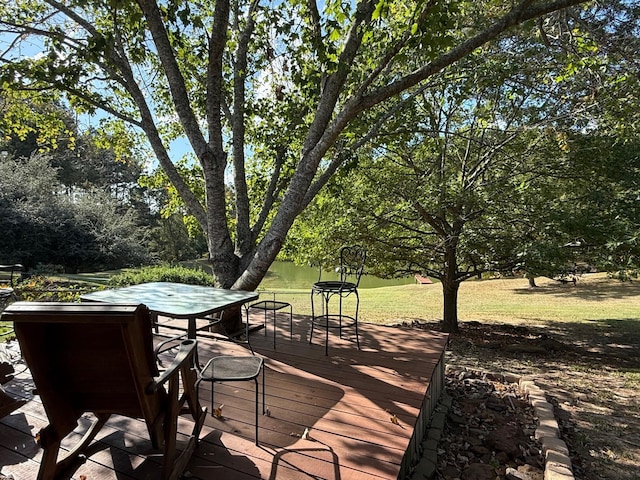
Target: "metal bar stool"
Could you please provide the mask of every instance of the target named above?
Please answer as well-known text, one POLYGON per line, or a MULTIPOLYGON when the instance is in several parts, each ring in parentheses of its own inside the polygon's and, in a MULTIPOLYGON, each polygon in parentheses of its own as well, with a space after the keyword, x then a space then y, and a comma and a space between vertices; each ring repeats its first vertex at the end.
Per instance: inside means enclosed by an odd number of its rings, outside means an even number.
POLYGON ((290 339, 292 339, 292 306, 290 303, 278 301, 275 300, 275 293, 273 300, 268 300, 260 301, 250 305, 248 309, 256 309, 264 311, 264 321, 265 337, 267 334, 267 311, 273 311, 273 343, 274 351, 276 348, 276 317, 277 311, 285 308, 289 308, 290 339))
POLYGON ((312 315, 311 330, 308 343, 312 342, 314 327, 325 328, 325 355, 328 355, 329 328, 337 328, 342 338, 342 327, 355 326, 356 348, 360 349, 358 326, 359 299, 358 286, 363 273, 366 256, 366 250, 359 246, 345 246, 340 251, 340 266, 338 270, 340 274, 340 280, 319 281, 313 284, 311 292, 311 305, 312 315), (346 315, 343 310, 343 300, 353 294, 355 298, 355 311, 353 315, 346 315), (335 296, 339 296, 339 309, 337 314, 329 314, 329 308, 330 300, 335 296), (314 300, 316 296, 322 297, 322 314, 316 316, 314 300), (342 321, 347 320, 348 324, 342 321))
POLYGON ((246 355, 248 356, 219 356, 211 358, 199 374, 198 385, 203 381, 211 382, 211 415, 214 416, 214 386, 215 382, 231 382, 248 381, 253 380, 255 384, 255 444, 258 445, 258 407, 259 399, 257 378, 262 370, 262 399, 263 415, 266 411, 265 404, 265 378, 264 363, 261 357, 246 355))

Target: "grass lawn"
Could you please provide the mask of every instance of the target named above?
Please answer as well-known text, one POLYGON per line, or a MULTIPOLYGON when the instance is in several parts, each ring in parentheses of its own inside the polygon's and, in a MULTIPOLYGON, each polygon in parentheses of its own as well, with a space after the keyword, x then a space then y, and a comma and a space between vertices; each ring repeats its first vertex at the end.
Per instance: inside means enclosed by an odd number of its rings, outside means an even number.
MULTIPOLYGON (((461 322, 471 321, 508 323, 530 325, 544 325, 579 322, 589 324, 597 323, 603 326, 621 322, 628 322, 631 329, 640 324, 640 301, 640 282, 621 282, 610 279, 604 274, 591 274, 580 277, 576 286, 542 278, 537 279, 538 288, 529 288, 527 280, 520 278, 510 278, 486 280, 469 280, 461 285, 458 297, 458 315, 461 322)), ((391 324, 407 321, 420 320, 434 321, 442 318, 442 290, 439 282, 428 285, 408 285, 360 290, 360 317, 362 321, 381 324, 391 324)), ((275 290, 276 298, 292 303, 295 313, 310 314, 310 290, 275 290)), ((275 291, 262 291, 260 299, 269 299, 275 291)))
MULTIPOLYGON (((526 278, 506 278, 486 280, 469 280, 461 285, 458 298, 458 314, 460 322, 477 321, 484 323, 502 323, 561 327, 565 324, 582 324, 584 328, 606 330, 613 327, 634 333, 640 324, 640 282, 621 282, 610 279, 604 274, 591 274, 580 277, 576 286, 542 278, 537 279, 538 288, 529 288, 526 278)), ((393 324, 416 321, 436 321, 442 318, 442 290, 439 283, 425 285, 416 284, 366 289, 360 289, 360 319, 364 322, 383 324, 393 324)), ((289 290, 278 289, 261 291, 261 299, 270 299, 275 294, 277 299, 291 303, 295 312, 299 314, 311 314, 310 289, 289 290)), ((105 284, 108 274, 86 274, 86 278, 74 277, 74 281, 86 281, 94 284, 105 284)), ((344 308, 352 308, 349 299, 344 308)))

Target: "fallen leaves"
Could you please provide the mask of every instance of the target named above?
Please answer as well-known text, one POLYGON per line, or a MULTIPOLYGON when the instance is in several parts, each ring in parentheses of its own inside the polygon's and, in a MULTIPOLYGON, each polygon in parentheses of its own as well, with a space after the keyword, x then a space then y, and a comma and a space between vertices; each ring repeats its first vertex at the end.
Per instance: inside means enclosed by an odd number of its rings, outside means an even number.
POLYGON ((300 439, 305 440, 314 441, 314 440, 310 435, 310 430, 307 426, 302 434, 301 434, 294 432, 291 433, 290 436, 295 437, 302 438, 300 439))

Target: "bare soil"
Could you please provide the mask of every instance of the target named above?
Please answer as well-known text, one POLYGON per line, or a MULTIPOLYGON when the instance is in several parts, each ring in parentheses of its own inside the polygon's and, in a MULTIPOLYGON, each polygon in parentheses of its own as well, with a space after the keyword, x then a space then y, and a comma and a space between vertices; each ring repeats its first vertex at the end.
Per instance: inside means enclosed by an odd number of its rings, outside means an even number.
MULTIPOLYGON (((575 478, 579 480, 640 480, 640 327, 640 321, 633 319, 634 325, 614 325, 606 335, 582 323, 566 323, 556 327, 485 324, 477 322, 461 322, 459 334, 452 335, 446 359, 447 365, 461 369, 535 376, 537 384, 546 391, 548 399, 555 407, 563 439, 569 447, 575 478)), ((439 323, 418 323, 419 328, 439 330, 439 323)))

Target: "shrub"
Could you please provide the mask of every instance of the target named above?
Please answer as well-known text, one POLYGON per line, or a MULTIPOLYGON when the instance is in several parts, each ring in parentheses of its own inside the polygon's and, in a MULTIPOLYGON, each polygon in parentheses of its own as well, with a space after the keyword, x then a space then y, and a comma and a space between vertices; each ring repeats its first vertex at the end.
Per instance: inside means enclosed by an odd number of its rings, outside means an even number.
POLYGON ((22 281, 17 285, 15 290, 18 300, 31 301, 56 302, 79 302, 81 295, 90 292, 91 288, 73 283, 53 280, 43 276, 35 275, 22 281))
POLYGON ((108 282, 109 286, 125 286, 149 282, 158 282, 160 281, 182 283, 196 285, 214 286, 214 277, 200 269, 195 269, 178 266, 150 266, 136 269, 131 269, 119 274, 112 276, 108 282))
POLYGON ((0 257, 6 262, 21 263, 30 271, 39 263, 59 265, 68 273, 104 270, 147 264, 152 260, 147 248, 147 229, 141 215, 134 207, 115 198, 107 190, 86 190, 62 184, 58 177, 59 170, 51 166, 55 159, 37 153, 29 158, 16 160, 7 158, 0 161, 0 230, 2 237, 0 244, 0 257))

